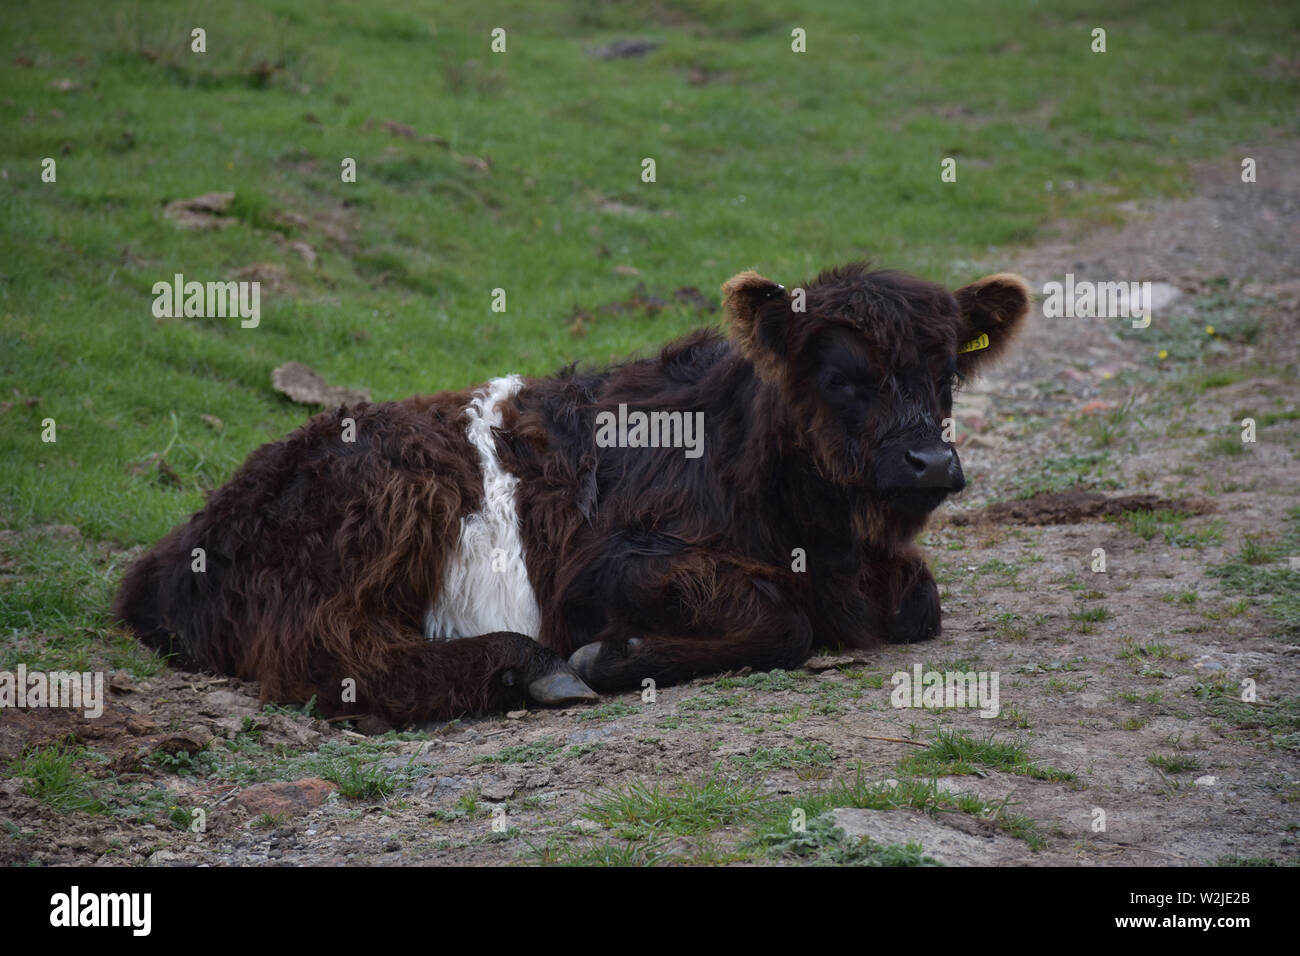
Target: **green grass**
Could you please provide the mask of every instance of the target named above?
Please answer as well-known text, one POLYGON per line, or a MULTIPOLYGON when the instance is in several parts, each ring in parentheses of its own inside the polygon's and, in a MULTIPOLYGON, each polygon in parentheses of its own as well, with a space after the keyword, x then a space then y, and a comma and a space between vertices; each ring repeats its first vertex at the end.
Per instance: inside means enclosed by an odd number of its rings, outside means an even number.
POLYGON ((814 692, 807 685, 815 679, 807 673, 776 670, 758 672, 740 677, 723 677, 716 681, 713 686, 721 690, 729 690, 737 688, 750 688, 765 692, 796 691, 806 693, 814 692))
POLYGON ((1081 622, 1100 622, 1108 620, 1114 616, 1106 607, 1090 607, 1071 612, 1069 616, 1073 620, 1081 622))
POLYGON ((947 813, 961 813, 992 822, 999 830, 1026 842, 1031 849, 1038 849, 1046 844, 1034 820, 1011 811, 1009 799, 993 805, 970 793, 959 793, 940 788, 933 780, 902 779, 897 782, 870 783, 860 767, 853 777, 840 779, 824 790, 813 793, 796 795, 772 801, 757 811, 753 842, 760 847, 768 845, 771 840, 789 832, 794 810, 801 810, 805 820, 811 820, 835 808, 854 808, 878 810, 915 810, 932 816, 947 813))
MULTIPOLYGON (((1118 324, 1115 329, 1121 337, 1129 339, 1154 361, 1160 351, 1167 353, 1162 363, 1186 367, 1192 363, 1213 363, 1212 350, 1216 342, 1223 341, 1241 345, 1255 344, 1272 303, 1264 299, 1244 295, 1239 291, 1222 291, 1179 299, 1169 308, 1167 316, 1156 316, 1148 329, 1133 329, 1129 323, 1118 324)), ((1197 393, 1236 382, 1234 370, 1208 368, 1191 379, 1184 386, 1197 393)))
POLYGON ((996 739, 992 734, 977 739, 964 732, 939 730, 929 745, 900 761, 897 767, 900 773, 919 777, 982 774, 986 770, 996 770, 1046 781, 1063 782, 1077 779, 1074 773, 1039 764, 1030 760, 1026 746, 1018 742, 996 739))
POLYGON ((504 747, 492 754, 484 755, 475 758, 474 763, 523 763, 541 761, 561 750, 561 746, 548 740, 526 744, 514 745, 504 747))
POLYGON ((374 766, 369 766, 357 759, 334 761, 324 768, 321 775, 323 779, 333 782, 339 786, 339 792, 346 798, 356 800, 380 799, 389 795, 398 787, 398 778, 374 766))
POLYGON ((622 700, 615 700, 583 711, 578 718, 587 721, 595 720, 606 721, 611 721, 632 715, 635 711, 632 706, 622 700))
POLYGON ((770 855, 779 858, 792 858, 820 865, 853 866, 937 866, 941 864, 925 854, 919 843, 880 845, 865 837, 854 840, 848 839, 844 831, 835 825, 833 814, 826 813, 808 821, 802 831, 792 829, 784 834, 767 834, 763 840, 770 855))
POLYGON ((1188 653, 1169 644, 1157 641, 1142 643, 1138 643, 1127 637, 1121 644, 1120 658, 1136 662, 1155 660, 1186 661, 1189 657, 1188 653))
POLYGON ((1300 506, 1288 509, 1286 522, 1277 539, 1267 546, 1260 539, 1244 538, 1242 548, 1232 561, 1210 568, 1208 573, 1218 579, 1224 593, 1245 595, 1243 599, 1264 612, 1274 625, 1274 638, 1291 643, 1300 642, 1300 573, 1287 566, 1262 566, 1300 553, 1300 506))
POLYGON ((0 669, 14 670, 20 662, 35 670, 61 670, 124 669, 138 677, 147 677, 161 670, 162 660, 138 643, 111 629, 107 607, 122 564, 95 544, 50 528, 38 528, 8 537, 0 546, 0 556, 6 573, 0 584, 0 630, 7 638, 0 646, 0 669))
POLYGON ((533 848, 534 857, 539 864, 561 866, 583 866, 639 867, 650 866, 669 860, 670 856, 664 849, 664 841, 644 843, 589 842, 579 848, 550 839, 546 845, 533 848))
POLYGON ((993 586, 1015 586, 1019 573, 1024 569, 1021 565, 996 559, 991 559, 978 566, 977 570, 979 574, 994 577, 993 586))
POLYGON ((806 775, 811 771, 828 766, 834 761, 834 753, 827 744, 796 739, 795 746, 757 747, 748 753, 730 756, 730 761, 737 769, 749 773, 764 773, 779 769, 795 769, 806 775))
POLYGON ((1166 773, 1174 774, 1189 772, 1201 769, 1200 761, 1194 757, 1183 754, 1154 754, 1147 758, 1149 764, 1166 773))
POLYGON ((95 793, 96 782, 77 765, 85 755, 84 749, 78 746, 57 744, 49 746, 27 748, 18 756, 10 761, 5 770, 6 776, 26 778, 23 788, 25 794, 61 812, 105 813, 108 808, 95 793))
POLYGON ((1267 742, 1273 746, 1300 753, 1300 696, 1263 701, 1247 702, 1228 694, 1211 698, 1209 705, 1210 713, 1235 732, 1244 733, 1267 742))
POLYGON ((634 863, 661 862, 671 858, 663 851, 668 839, 678 837, 696 841, 740 829, 744 835, 725 859, 755 860, 809 851, 820 862, 838 862, 871 865, 919 865, 922 853, 915 847, 876 847, 839 841, 822 823, 813 829, 813 846, 803 846, 804 838, 792 838, 791 821, 798 816, 810 825, 832 809, 843 807, 882 810, 913 810, 929 814, 962 813, 990 822, 1000 830, 1026 842, 1034 850, 1046 844, 1034 820, 1011 811, 1008 801, 993 805, 972 794, 956 793, 939 788, 933 781, 903 779, 896 783, 869 783, 860 767, 854 777, 840 779, 821 790, 787 797, 770 797, 751 784, 718 776, 716 772, 700 781, 685 781, 672 786, 639 783, 593 792, 582 816, 610 829, 613 842, 590 844, 579 850, 551 845, 539 851, 547 862, 581 862, 626 859, 634 863), (652 858, 643 859, 633 851, 644 846, 652 858))
MULTIPOLYGON (((5 16, 0 94, 9 120, 0 148, 0 421, 0 523, 12 529, 66 523, 114 549, 152 542, 193 509, 258 445, 281 436, 308 414, 269 389, 269 370, 287 360, 306 361, 333 383, 368 387, 378 400, 464 385, 509 371, 544 374, 571 360, 601 360, 645 349, 718 316, 672 294, 694 286, 716 301, 719 283, 750 266, 789 284, 864 253, 954 285, 974 278, 973 267, 1062 218, 1112 222, 1115 202, 1180 193, 1187 163, 1294 126, 1300 79, 1290 68, 1298 15, 1283 5, 1238 8, 1208 1, 1106 10, 1110 52, 1089 52, 1093 5, 1069 0, 1031 11, 1010 0, 964 8, 933 0, 901 5, 828 2, 795 18, 808 30, 810 53, 789 52, 790 8, 774 0, 737 7, 714 0, 674 0, 642 9, 629 4, 457 4, 281 1, 271 6, 228 0, 207 6, 208 52, 188 52, 193 14, 159 0, 67 3, 18 6, 5 16), (248 330, 227 319, 154 319, 151 285, 178 272, 201 281, 227 279, 254 262, 283 268, 284 285, 264 290, 261 326, 248 330), (165 202, 214 191, 234 191, 227 229, 181 232, 160 214, 165 202), (631 32, 663 37, 663 47, 641 60, 592 60, 586 48, 631 32), (638 283, 666 306, 602 310, 635 297, 638 283), (489 29, 508 27, 508 54, 488 51, 489 29), (958 183, 940 183, 939 161, 957 158, 958 183), (40 182, 41 158, 57 160, 57 182, 40 182), (641 158, 657 160, 657 182, 640 181, 641 158), (356 159, 357 182, 340 181, 342 158, 356 159), (311 266, 285 242, 307 242, 317 257, 311 266), (491 291, 506 289, 507 311, 489 311, 491 291), (41 442, 43 419, 56 420, 57 442, 41 442)), ((66 637, 103 623, 103 604, 122 569, 121 554, 84 555, 73 543, 52 541, 1 586, 0 620, 15 639, 66 637)), ((1215 320, 1225 335, 1248 336, 1228 315, 1215 320)))
POLYGON ((1118 489, 1119 483, 1108 475, 1113 471, 1109 452, 1100 451, 1079 455, 1068 455, 1049 457, 1037 468, 1012 477, 1010 481, 1016 498, 1026 499, 1040 493, 1059 493, 1078 487, 1090 490, 1118 489))
POLYGON ((670 789, 657 783, 651 786, 636 782, 621 789, 609 789, 595 794, 584 810, 585 818, 612 828, 627 838, 642 838, 649 833, 687 835, 703 833, 738 822, 751 813, 754 805, 761 797, 757 788, 744 783, 716 777, 709 777, 701 781, 685 781, 670 789))
POLYGON ((1117 518, 1109 517, 1105 520, 1121 523, 1129 532, 1146 541, 1150 541, 1158 536, 1163 538, 1164 543, 1176 547, 1188 547, 1201 550, 1210 545, 1222 543, 1224 522, 1217 519, 1203 520, 1199 527, 1188 527, 1187 522, 1197 520, 1195 516, 1180 512, 1140 509, 1126 512, 1117 518))

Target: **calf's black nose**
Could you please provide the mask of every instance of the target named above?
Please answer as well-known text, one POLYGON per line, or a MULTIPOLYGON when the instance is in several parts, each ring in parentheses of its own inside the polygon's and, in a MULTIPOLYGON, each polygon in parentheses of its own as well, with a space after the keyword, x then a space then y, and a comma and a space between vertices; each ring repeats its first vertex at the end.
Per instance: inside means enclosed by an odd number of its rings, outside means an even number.
POLYGON ((910 448, 904 455, 907 466, 911 469, 915 487, 953 489, 958 487, 962 476, 955 451, 951 446, 941 442, 930 442, 910 448))

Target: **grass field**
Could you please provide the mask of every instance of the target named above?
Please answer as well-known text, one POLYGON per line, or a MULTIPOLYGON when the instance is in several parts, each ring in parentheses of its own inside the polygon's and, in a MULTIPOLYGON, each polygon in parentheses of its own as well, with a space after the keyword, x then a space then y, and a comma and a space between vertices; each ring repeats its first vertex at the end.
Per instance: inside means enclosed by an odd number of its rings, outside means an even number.
POLYGON ((542 374, 572 360, 602 361, 653 345, 715 317, 673 293, 694 286, 711 298, 730 274, 752 266, 790 285, 826 266, 866 255, 953 284, 1057 219, 1107 220, 1121 200, 1179 193, 1186 162, 1292 126, 1300 84, 1292 41, 1300 12, 1269 4, 1008 3, 822 3, 806 14, 774 1, 737 5, 707 0, 630 3, 324 4, 280 0, 264 4, 216 3, 191 12, 174 3, 54 3, 6 12, 0 31, 0 522, 6 529, 0 624, 14 655, 35 635, 58 638, 44 652, 75 658, 106 633, 105 603, 122 569, 114 554, 162 535, 259 444, 282 435, 308 414, 270 389, 270 369, 291 359, 314 365, 331 383, 369 388, 379 400, 464 385, 507 371, 542 374), (151 286, 178 273, 202 281, 234 278, 251 265, 280 281, 264 285, 261 325, 247 330, 231 319, 155 319, 151 286), (183 231, 162 215, 166 202, 217 191, 235 192, 228 229, 183 231), (632 35, 663 41, 642 59, 594 59, 589 48, 632 35), (206 53, 190 52, 190 30, 206 29, 206 53), (943 158, 957 159, 957 182, 940 182, 943 158), (1107 52, 1092 53, 1091 29, 1107 29, 1107 52), (806 30, 807 53, 791 52, 792 29, 806 30), (490 32, 506 29, 506 53, 492 53, 490 32), (340 181, 342 159, 356 160, 356 183, 340 181), (41 181, 43 158, 56 160, 56 182, 41 181), (642 182, 642 159, 655 159, 656 180, 642 182), (55 419, 57 442, 42 441, 44 420, 55 419), (496 288, 506 290, 506 311, 490 309, 496 288), (79 534, 41 532, 47 525, 74 525, 79 534))

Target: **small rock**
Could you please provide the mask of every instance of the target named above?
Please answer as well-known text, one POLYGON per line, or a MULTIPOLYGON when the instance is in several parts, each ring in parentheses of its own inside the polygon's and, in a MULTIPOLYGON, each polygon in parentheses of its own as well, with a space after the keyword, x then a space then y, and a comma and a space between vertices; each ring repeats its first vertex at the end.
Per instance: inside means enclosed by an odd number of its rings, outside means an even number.
POLYGON ((444 776, 439 778, 427 777, 418 780, 412 787, 412 792, 418 796, 428 796, 433 800, 456 797, 464 790, 466 783, 463 777, 454 777, 444 776))
POLYGON ((383 125, 384 129, 392 134, 403 138, 412 139, 417 135, 417 131, 411 126, 392 120, 384 120, 383 125))
POLYGON ((197 711, 202 715, 214 717, 253 715, 260 713, 261 709, 254 700, 245 695, 223 688, 205 693, 197 711))
POLYGON ((272 386, 278 391, 298 403, 333 406, 370 401, 370 392, 364 389, 353 390, 330 385, 311 367, 299 362, 287 362, 272 371, 272 386))
POLYGON ((1212 787, 1217 785, 1219 781, 1219 777, 1212 775, 1206 775, 1195 779, 1194 784, 1199 787, 1212 787))
POLYGON ((632 38, 614 41, 610 43, 589 48, 586 53, 593 58, 604 59, 638 59, 644 57, 658 48, 662 45, 662 40, 655 38, 632 38))
POLYGON ((30 782, 27 778, 17 777, 0 779, 0 803, 6 803, 19 796, 23 795, 23 790, 26 784, 30 782))
POLYGON ((147 866, 169 866, 184 865, 185 861, 181 854, 165 849, 160 849, 149 856, 146 862, 147 866))
POLYGON ((1095 400, 1085 403, 1079 410, 1080 414, 1087 415, 1091 414, 1095 412, 1109 410, 1114 408, 1113 403, 1099 400, 1095 400))
POLYGON ((1151 284, 1148 307, 1153 313, 1164 308, 1182 295, 1181 289, 1167 282, 1156 281, 1151 284))
POLYGON ((970 448, 981 448, 998 449, 1005 445, 1007 440, 1005 437, 995 434, 974 434, 970 435, 966 443, 970 448))
POLYGON ((487 800, 498 801, 505 801, 514 795, 516 788, 513 784, 502 780, 494 780, 482 786, 480 792, 482 797, 487 800))
POLYGON ((156 732, 157 726, 153 719, 147 715, 134 715, 126 720, 125 725, 128 732, 134 736, 143 736, 156 732))
POLYGON ((186 199, 176 200, 167 204, 164 210, 164 217, 172 221, 179 229, 224 229, 234 225, 237 220, 227 215, 227 210, 235 195, 233 192, 214 192, 186 199))
POLYGON ((551 782, 553 775, 551 770, 545 768, 531 773, 525 777, 523 785, 525 789, 536 789, 545 786, 551 782))
POLYGON ((866 655, 854 654, 845 654, 843 655, 826 655, 809 658, 803 665, 806 670, 821 671, 865 663, 870 660, 866 655))
POLYGON ((244 721, 242 716, 226 716, 217 718, 213 722, 213 726, 220 735, 229 738, 233 738, 243 730, 244 721))
POLYGON ((956 865, 986 865, 993 851, 1013 845, 1013 839, 999 834, 982 835, 967 833, 949 826, 942 818, 934 819, 916 812, 903 810, 870 810, 851 808, 840 808, 832 811, 835 825, 852 841, 866 837, 881 845, 919 843, 925 854, 941 862, 956 865))
POLYGON ((314 265, 317 260, 317 254, 312 246, 304 241, 298 240, 294 240, 287 243, 288 247, 297 252, 306 263, 310 266, 314 265))
POLYGON ((740 756, 748 755, 752 749, 750 746, 742 744, 735 744, 720 747, 714 752, 718 757, 740 756))
POLYGON ((272 715, 266 720, 265 727, 266 731, 272 734, 286 739, 295 745, 307 749, 314 749, 320 742, 323 735, 310 726, 285 715, 272 715))
POLYGON ((264 814, 276 816, 307 810, 321 805, 330 793, 338 789, 337 784, 318 778, 305 778, 298 781, 260 784, 244 789, 233 800, 234 805, 242 808, 254 816, 264 814))

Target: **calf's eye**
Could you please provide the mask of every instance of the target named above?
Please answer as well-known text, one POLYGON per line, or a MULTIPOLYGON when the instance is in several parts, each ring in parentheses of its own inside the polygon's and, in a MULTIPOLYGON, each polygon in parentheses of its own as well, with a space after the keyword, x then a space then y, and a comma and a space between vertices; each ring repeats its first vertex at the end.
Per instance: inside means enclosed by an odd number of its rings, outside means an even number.
POLYGON ((832 370, 826 374, 823 380, 823 387, 828 392, 849 394, 855 392, 855 385, 841 372, 832 370))

